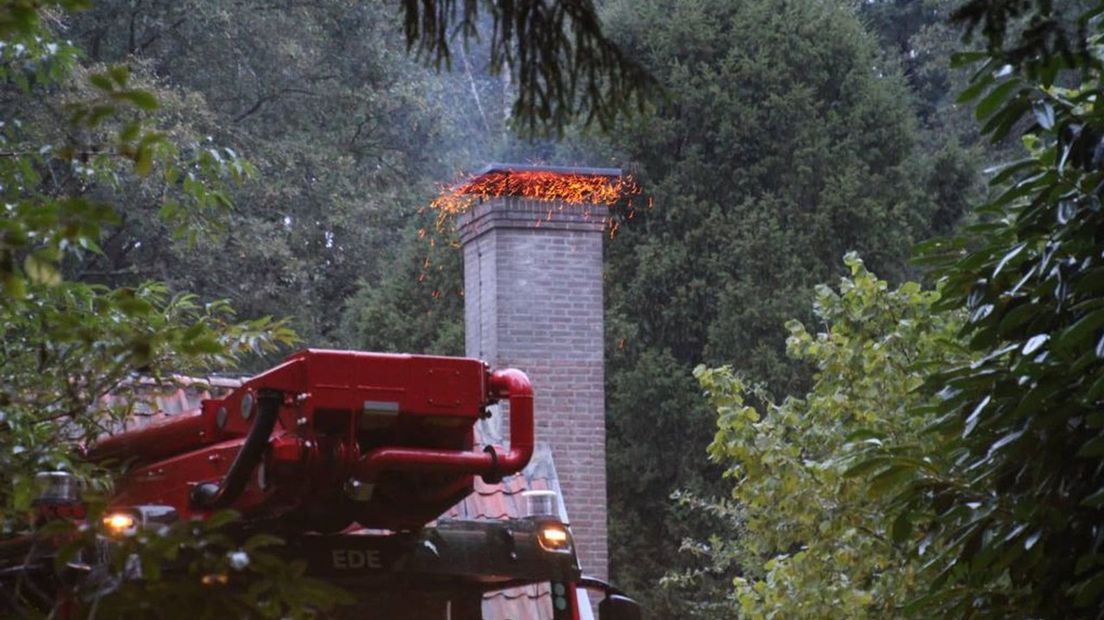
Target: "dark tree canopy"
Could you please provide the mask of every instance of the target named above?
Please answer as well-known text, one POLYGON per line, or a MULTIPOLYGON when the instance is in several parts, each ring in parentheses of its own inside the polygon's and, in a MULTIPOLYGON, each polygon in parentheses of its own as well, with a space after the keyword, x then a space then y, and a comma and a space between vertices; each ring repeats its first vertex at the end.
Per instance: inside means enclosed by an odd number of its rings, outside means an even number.
POLYGON ((517 80, 514 113, 522 128, 531 132, 550 129, 561 130, 581 114, 588 124, 595 119, 602 128, 609 128, 618 116, 633 106, 642 107, 654 94, 656 84, 651 75, 605 36, 593 0, 437 0, 433 1, 403 0, 405 31, 408 47, 415 48, 438 66, 451 67, 456 34, 462 35, 461 46, 480 36, 480 16, 489 14, 491 21, 490 32, 484 35, 489 39, 490 67, 491 73, 508 72, 517 80))
POLYGON ((1071 65, 1079 63, 1093 64, 1095 53, 1091 48, 1090 35, 1099 29, 1093 22, 1104 9, 1082 0, 1055 1, 1051 0, 968 0, 958 5, 950 15, 950 21, 965 28, 965 40, 980 39, 989 55, 1004 62, 1033 71, 1046 69, 1055 58, 1071 65))
POLYGON ((928 595, 914 605, 922 614, 1001 619, 1010 615, 1046 618, 1098 617, 1104 607, 1104 571, 1101 552, 1104 528, 1104 316, 1101 288, 1102 209, 1104 123, 1094 102, 1101 92, 1103 27, 1099 5, 1064 20, 1053 19, 1050 3, 974 2, 965 9, 981 10, 970 23, 982 23, 986 51, 959 56, 974 71, 971 85, 959 98, 972 104, 984 134, 997 141, 1011 135, 1021 139, 1026 155, 993 170, 991 198, 975 207, 979 223, 953 238, 933 241, 922 247, 924 260, 937 265, 945 282, 943 307, 968 309, 971 317, 959 335, 978 361, 939 369, 928 381, 929 392, 938 395, 931 432, 941 439, 937 449, 918 453, 909 444, 875 452, 881 473, 897 467, 907 484, 896 490, 902 515, 935 514, 924 540, 946 548, 930 562, 936 572, 928 595), (1006 35, 1026 12, 1026 29, 1010 44, 1006 35), (1076 37, 1060 28, 1070 22, 1078 24, 1076 37))
POLYGON ((322 0, 284 3, 206 0, 4 0, 0 5, 0 38, 21 43, 1 49, 0 192, 11 213, 0 225, 4 357, 0 404, 10 432, 0 435, 0 518, 6 528, 22 528, 31 491, 28 474, 46 458, 69 464, 72 451, 57 444, 54 419, 77 418, 100 394, 135 373, 201 370, 273 350, 293 336, 266 318, 234 325, 228 297, 243 316, 284 315, 310 344, 459 354, 462 271, 446 233, 430 246, 432 218, 418 209, 461 168, 504 157, 627 167, 655 200, 608 245, 607 344, 612 566, 615 578, 650 602, 653 617, 685 617, 692 592, 655 588, 665 571, 685 565, 680 540, 710 535, 724 514, 702 521, 669 499, 679 488, 708 493, 721 488, 703 453, 715 426, 690 371, 697 363, 724 364, 762 380, 773 395, 808 393, 809 371, 784 355, 785 319, 815 323, 813 288, 841 273, 839 258, 853 249, 891 282, 916 271, 905 262, 912 243, 953 230, 976 195, 977 163, 1028 148, 1029 156, 998 173, 993 194, 962 237, 927 247, 947 277, 945 305, 973 311, 963 335, 982 362, 950 369, 932 384, 946 442, 914 484, 901 494, 891 533, 907 543, 914 524, 935 522, 939 573, 927 603, 944 615, 1000 616, 1007 608, 1033 616, 1074 616, 1101 608, 1103 320, 1099 291, 1101 152, 1099 6, 1083 0, 874 0, 870 2, 769 0, 542 0, 322 0), (958 103, 954 94, 970 80, 947 64, 961 28, 982 45, 957 59, 981 68, 958 103), (561 131, 560 146, 516 139, 542 130, 561 131))
MULTIPOLYGON (((719 478, 702 456, 714 425, 690 373, 697 363, 729 364, 768 383, 774 394, 792 393, 807 386, 808 370, 785 357, 786 319, 809 320, 814 286, 840 273, 842 256, 853 249, 894 281, 906 273, 910 245, 952 226, 961 214, 962 201, 940 204, 941 195, 968 194, 974 182, 961 157, 927 156, 904 81, 848 5, 774 0, 682 2, 610 2, 608 20, 611 36, 649 68, 672 95, 669 105, 621 127, 610 140, 655 199, 655 207, 626 224, 608 247, 607 315, 608 413, 613 571, 636 591, 645 591, 682 558, 676 551, 683 535, 700 529, 668 499, 677 488, 711 489, 719 478)), ((649 599, 662 618, 686 614, 671 592, 649 599)))

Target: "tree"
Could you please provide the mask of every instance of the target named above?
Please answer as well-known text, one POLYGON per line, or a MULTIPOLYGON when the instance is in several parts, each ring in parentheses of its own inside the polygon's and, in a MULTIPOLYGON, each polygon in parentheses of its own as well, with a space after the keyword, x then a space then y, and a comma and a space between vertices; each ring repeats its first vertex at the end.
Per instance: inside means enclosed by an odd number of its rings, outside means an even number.
POLYGON ((235 207, 204 243, 208 251, 196 252, 193 244, 157 219, 156 198, 139 187, 89 189, 125 208, 126 217, 100 255, 81 263, 77 275, 110 285, 128 285, 145 278, 157 278, 178 289, 195 291, 206 299, 231 296, 242 313, 286 316, 304 339, 319 347, 336 345, 342 307, 361 279, 372 279, 385 271, 404 224, 432 191, 433 183, 449 177, 455 164, 451 133, 458 128, 444 117, 452 99, 436 96, 455 80, 438 77, 404 55, 401 33, 381 2, 323 1, 277 11, 259 3, 246 3, 228 15, 223 3, 200 1, 127 3, 105 0, 72 20, 71 32, 97 62, 135 61, 144 72, 157 75, 153 83, 168 120, 163 131, 199 145, 227 143, 247 152, 257 171, 253 181, 231 191, 235 207), (226 58, 228 62, 210 63, 211 57, 226 58))
MULTIPOLYGON (((0 294, 4 355, 0 363, 0 446, 4 466, 0 481, 0 520, 9 544, 38 544, 43 537, 66 539, 57 564, 64 567, 82 546, 93 547, 102 533, 95 493, 89 493, 88 528, 57 521, 42 526, 28 509, 34 496, 33 474, 44 469, 68 468, 84 480, 89 489, 103 489, 111 474, 79 460, 77 447, 95 438, 129 411, 140 376, 167 382, 173 373, 203 370, 239 362, 244 354, 261 355, 295 339, 282 323, 264 318, 238 323, 226 302, 206 302, 158 283, 113 286, 76 281, 74 275, 92 278, 87 266, 115 254, 128 267, 127 254, 142 246, 130 236, 129 217, 146 227, 164 227, 186 242, 208 241, 206 233, 234 223, 229 183, 250 176, 251 167, 231 149, 217 145, 212 137, 198 141, 190 113, 204 109, 188 93, 155 95, 156 72, 76 62, 79 53, 55 31, 70 25, 65 10, 87 7, 81 0, 46 1, 8 0, 0 4, 0 140, 6 150, 0 156, 0 189, 6 214, 0 225, 0 294), (109 392, 118 396, 110 406, 103 398, 109 392)), ((58 584, 59 593, 38 589, 25 567, 4 567, 4 610, 22 616, 39 611, 122 617, 307 617, 345 600, 337 591, 302 575, 303 563, 282 563, 265 549, 279 542, 263 536, 243 540, 226 528, 233 515, 221 514, 200 525, 180 523, 163 532, 145 532, 123 542, 93 578, 58 584), (160 567, 173 560, 185 564, 184 571, 163 572, 160 567), (207 589, 231 580, 242 588, 207 589)), ((613 112, 598 81, 621 78, 630 67, 602 37, 595 24, 580 24, 568 69, 590 69, 588 94, 596 113, 613 112)), ((208 26, 227 17, 205 4, 186 5, 176 21, 155 20, 152 30, 141 32, 143 6, 130 4, 125 54, 134 54, 166 40, 190 17, 208 26)), ((522 93, 553 94, 571 78, 554 59, 520 53, 516 65, 539 80, 523 81, 522 93), (561 80, 548 89, 538 81, 544 78, 561 80)), ((525 49, 526 36, 548 16, 537 15, 504 39, 525 49)), ((290 88, 259 96, 238 118, 245 121, 290 88)), ((97 47, 118 32, 107 19, 91 37, 97 47)), ((539 50, 559 56, 568 39, 541 40, 539 50)), ((577 23, 592 14, 587 3, 570 3, 570 17, 577 23)), ((613 85, 623 93, 636 87, 622 79, 613 85)), ((321 231, 320 247, 330 249, 334 240, 321 231)), ((444 37, 426 49, 446 50, 444 37)), ((261 241, 273 238, 271 227, 257 236, 261 241)), ((169 238, 160 230, 150 238, 169 238)))
POLYGON ((970 361, 956 337, 962 314, 933 312, 940 295, 909 282, 894 289, 874 276, 853 253, 845 258, 851 276, 841 279, 838 290, 817 286, 815 333, 799 321, 788 322, 787 353, 815 368, 812 388, 802 397, 791 396, 776 404, 726 366, 718 368, 697 367, 695 374, 717 415, 717 432, 709 448, 710 459, 722 465, 732 490, 726 499, 702 507, 726 519, 733 534, 683 546, 707 560, 704 566, 674 578, 682 585, 692 587, 711 573, 730 577, 708 597, 716 617, 877 618, 898 616, 902 607, 921 593, 927 584, 926 558, 912 553, 917 521, 930 520, 930 514, 888 519, 890 499, 870 495, 870 490, 892 484, 899 470, 887 470, 881 477, 863 478, 853 462, 864 446, 887 443, 927 446, 934 440, 923 431, 933 416, 914 415, 912 410, 935 399, 918 391, 932 369, 970 361))
MULTIPOLYGON (((937 515, 924 538, 945 549, 929 561, 938 572, 927 595, 914 604, 925 613, 963 617, 1098 617, 1104 606, 1104 566, 1100 546, 1104 531, 1104 418, 1100 413, 1104 388, 1104 335, 1099 258, 1103 243, 1099 188, 1104 177, 1100 159, 1104 122, 1095 103, 1101 88, 1102 56, 1101 8, 1095 5, 1072 19, 1050 3, 1007 3, 978 0, 964 4, 954 15, 972 31, 981 28, 985 49, 959 55, 960 64, 976 64, 973 81, 959 100, 972 101, 984 134, 995 140, 1020 132, 1028 155, 993 172, 994 198, 975 209, 981 222, 956 238, 928 243, 922 250, 945 279, 946 307, 967 307, 971 317, 961 332, 979 361, 947 368, 929 381, 930 392, 939 395, 933 432, 939 441, 930 451, 903 452, 908 459, 923 458, 934 467, 914 467, 899 487, 886 490, 898 498, 900 512, 932 511, 937 515)), ((871 460, 889 468, 909 466, 875 450, 871 460)))
POLYGON ((347 301, 342 319, 343 341, 353 348, 366 350, 457 355, 464 355, 463 317, 464 311, 461 254, 458 248, 459 242, 445 231, 435 231, 434 214, 422 212, 414 223, 423 225, 409 227, 400 251, 384 274, 376 281, 362 280, 358 293, 347 301))
POLYGON ((930 170, 923 178, 925 194, 932 196, 937 208, 931 233, 942 235, 951 234, 971 205, 984 198, 984 180, 981 171, 988 166, 1014 155, 1019 147, 1018 142, 1010 140, 995 145, 982 138, 969 108, 956 104, 955 97, 968 83, 968 77, 951 67, 950 57, 958 48, 961 31, 947 19, 958 3, 953 0, 877 0, 857 4, 858 15, 879 38, 887 62, 899 66, 907 82, 918 122, 920 155, 917 168, 930 170))
POLYGON ((629 55, 624 53, 603 34, 599 18, 591 0, 560 0, 532 2, 505 0, 481 3, 474 0, 464 0, 458 13, 456 0, 438 0, 427 2, 403 0, 405 30, 408 46, 416 47, 438 66, 451 64, 452 48, 450 44, 455 32, 461 32, 466 40, 477 38, 479 17, 482 12, 493 18, 490 33, 490 69, 494 74, 506 70, 515 77, 517 85, 514 115, 529 132, 550 128, 561 130, 581 114, 585 114, 587 124, 596 119, 603 128, 609 128, 619 115, 635 103, 641 107, 650 99, 655 80, 629 55))
MULTIPOLYGON (((909 245, 930 236, 936 218, 953 221, 958 214, 940 215, 931 190, 941 170, 918 156, 916 126, 901 76, 880 60, 877 47, 849 7, 834 3, 797 3, 777 1, 677 3, 658 1, 609 4, 610 34, 652 71, 672 95, 669 104, 621 127, 611 141, 655 200, 655 208, 638 213, 608 246, 607 339, 612 568, 615 575, 633 591, 647 592, 666 570, 678 565, 678 540, 697 529, 667 499, 678 487, 708 492, 717 476, 699 458, 709 441, 712 415, 699 398, 691 373, 695 365, 732 363, 738 371, 760 378, 772 393, 802 393, 808 385, 808 369, 784 357, 782 323, 788 318, 807 319, 814 285, 832 278, 844 253, 857 249, 877 271, 895 280, 905 274, 909 245)), ((658 593, 649 603, 660 617, 680 615, 677 600, 658 593)))
MULTIPOLYGON (((183 215, 205 203, 221 204, 226 198, 220 184, 244 171, 235 160, 216 160, 209 149, 190 154, 148 127, 158 106, 153 94, 136 86, 128 69, 118 66, 86 74, 75 64, 76 50, 31 19, 9 19, 21 6, 6 3, 0 73, 4 123, 0 135, 6 153, 0 160, 0 192, 6 214, 0 225, 0 320, 3 354, 0 364, 0 516, 9 561, 13 549, 33 550, 38 545, 63 541, 56 564, 79 567, 78 551, 100 548, 102 500, 111 473, 82 461, 79 448, 119 422, 141 398, 139 376, 169 382, 173 374, 232 364, 244 354, 265 352, 294 338, 282 324, 264 318, 238 323, 226 302, 200 303, 192 295, 173 293, 157 282, 116 289, 66 279, 62 265, 99 251, 105 230, 119 222, 119 210, 80 193, 92 181, 161 184, 165 202, 182 200, 183 215), (63 469, 84 481, 89 509, 86 528, 61 520, 43 523, 33 510, 36 472, 63 469), (63 102, 70 119, 63 132, 42 118, 60 112, 63 102)), ((339 591, 297 574, 295 565, 278 560, 269 549, 275 541, 263 537, 244 540, 229 538, 224 527, 234 515, 222 514, 201 525, 181 522, 160 533, 144 532, 121 543, 117 553, 88 579, 54 583, 37 579, 34 566, 5 563, 0 606, 6 615, 103 613, 112 617, 223 617, 228 609, 242 614, 305 617, 345 599, 339 591), (228 579, 231 573, 243 590, 205 591, 200 580, 213 575, 228 579), (162 574, 161 564, 180 559, 185 570, 162 574), (168 600, 193 603, 163 607, 168 600)))

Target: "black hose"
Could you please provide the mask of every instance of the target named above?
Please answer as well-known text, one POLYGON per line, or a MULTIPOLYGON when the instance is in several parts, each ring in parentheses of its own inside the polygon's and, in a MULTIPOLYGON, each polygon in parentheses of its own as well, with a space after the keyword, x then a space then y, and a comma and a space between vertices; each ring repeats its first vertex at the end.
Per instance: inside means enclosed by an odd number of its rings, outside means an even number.
POLYGON ((258 413, 241 448, 235 458, 221 484, 207 483, 196 486, 191 495, 192 503, 199 508, 212 509, 224 508, 233 503, 240 496, 268 447, 269 438, 275 426, 283 400, 283 393, 275 390, 263 389, 257 392, 257 403, 258 413))

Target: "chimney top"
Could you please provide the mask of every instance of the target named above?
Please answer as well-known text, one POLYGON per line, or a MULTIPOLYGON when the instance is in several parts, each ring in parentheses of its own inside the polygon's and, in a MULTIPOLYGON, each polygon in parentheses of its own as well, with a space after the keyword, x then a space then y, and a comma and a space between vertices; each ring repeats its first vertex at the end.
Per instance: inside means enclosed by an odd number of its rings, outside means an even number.
POLYGON ((473 200, 481 200, 489 198, 517 198, 573 205, 611 205, 635 187, 630 178, 623 177, 620 169, 550 166, 493 163, 486 166, 470 179, 434 201, 432 206, 446 213, 465 213, 474 205, 473 200))
POLYGON ((488 164, 474 174, 473 183, 480 178, 493 175, 508 174, 515 172, 532 172, 545 173, 568 176, 581 176, 618 178, 622 176, 622 170, 617 168, 576 167, 572 166, 555 166, 535 164, 517 164, 496 162, 488 164))

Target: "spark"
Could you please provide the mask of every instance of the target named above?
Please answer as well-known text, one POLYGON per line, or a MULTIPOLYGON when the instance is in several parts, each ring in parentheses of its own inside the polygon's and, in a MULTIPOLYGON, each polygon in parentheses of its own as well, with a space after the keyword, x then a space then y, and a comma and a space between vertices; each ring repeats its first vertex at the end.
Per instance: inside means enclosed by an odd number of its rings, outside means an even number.
MULTIPOLYGON (((641 199, 650 210, 653 206, 652 197, 643 195, 641 188, 631 175, 608 175, 558 170, 540 170, 496 169, 465 180, 445 189, 437 198, 418 211, 421 215, 427 208, 435 211, 436 231, 419 228, 416 236, 426 243, 428 251, 416 276, 417 282, 426 287, 431 298, 437 302, 445 296, 445 292, 439 289, 430 290, 429 271, 434 262, 430 257, 444 245, 436 243, 440 234, 450 235, 447 247, 454 250, 461 249, 461 242, 455 236, 456 217, 469 212, 486 199, 501 197, 512 197, 548 204, 533 216, 532 226, 537 229, 545 222, 553 222, 557 215, 570 207, 582 207, 573 211, 589 221, 594 215, 593 207, 602 206, 602 222, 610 240, 615 237, 624 222, 634 218, 641 199)), ((462 298, 465 293, 461 290, 456 294, 462 298)), ((437 272, 443 268, 437 265, 437 272)))
POLYGON ((627 175, 618 177, 590 174, 535 170, 503 170, 481 175, 460 184, 446 191, 429 204, 437 213, 437 225, 440 230, 449 219, 469 211, 483 200, 495 197, 509 196, 539 201, 557 203, 548 209, 545 220, 550 221, 554 218, 555 212, 569 205, 602 205, 612 207, 626 197, 640 194, 641 190, 632 177, 627 175))

